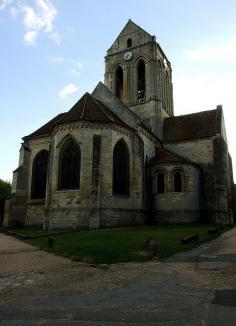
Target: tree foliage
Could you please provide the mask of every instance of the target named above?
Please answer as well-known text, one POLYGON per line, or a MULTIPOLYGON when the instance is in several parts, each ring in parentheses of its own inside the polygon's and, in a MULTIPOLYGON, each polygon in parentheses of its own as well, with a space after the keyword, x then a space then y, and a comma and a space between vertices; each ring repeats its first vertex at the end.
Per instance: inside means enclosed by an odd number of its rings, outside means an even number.
POLYGON ((10 182, 2 180, 1 178, 0 181, 0 202, 5 200, 9 195, 11 191, 11 186, 10 182))

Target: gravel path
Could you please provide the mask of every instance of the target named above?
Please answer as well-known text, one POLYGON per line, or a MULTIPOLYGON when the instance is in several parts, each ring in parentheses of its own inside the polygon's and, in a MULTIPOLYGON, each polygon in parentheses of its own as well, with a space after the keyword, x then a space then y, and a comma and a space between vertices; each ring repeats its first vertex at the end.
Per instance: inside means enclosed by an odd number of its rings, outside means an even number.
POLYGON ((102 289, 107 289, 123 287, 130 282, 149 270, 155 263, 139 264, 141 263, 117 264, 109 266, 104 265, 98 268, 95 268, 85 263, 74 262, 69 259, 53 255, 40 250, 35 247, 18 240, 16 238, 0 233, 0 303, 21 302, 25 300, 29 301, 35 298, 53 298, 63 296, 70 294, 76 294, 86 292, 93 292, 102 289))
POLYGON ((127 325, 208 326, 236 326, 236 227, 215 240, 191 251, 175 255, 161 262, 135 263, 119 264, 94 268, 88 265, 73 262, 38 250, 13 238, 0 234, 0 325, 94 325, 120 326, 127 325))

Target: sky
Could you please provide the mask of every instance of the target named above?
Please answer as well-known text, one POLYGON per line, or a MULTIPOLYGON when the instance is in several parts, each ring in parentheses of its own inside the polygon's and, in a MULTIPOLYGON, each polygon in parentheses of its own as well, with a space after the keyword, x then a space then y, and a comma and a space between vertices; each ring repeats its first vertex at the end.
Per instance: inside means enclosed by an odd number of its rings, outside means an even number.
POLYGON ((112 44, 129 19, 131 19, 149 33, 156 36, 157 41, 161 46, 172 65, 173 72, 174 104, 175 115, 179 115, 213 109, 219 104, 223 105, 229 148, 233 161, 234 172, 236 176, 236 148, 235 144, 236 134, 236 18, 236 0, 140 0, 120 1, 102 0, 0 0, 0 38, 1 42, 0 53, 0 111, 0 179, 12 180, 12 171, 18 167, 18 160, 21 138, 31 133, 59 113, 68 111, 73 105, 86 91, 91 92, 99 81, 103 81, 104 69, 104 58, 107 50, 112 44))

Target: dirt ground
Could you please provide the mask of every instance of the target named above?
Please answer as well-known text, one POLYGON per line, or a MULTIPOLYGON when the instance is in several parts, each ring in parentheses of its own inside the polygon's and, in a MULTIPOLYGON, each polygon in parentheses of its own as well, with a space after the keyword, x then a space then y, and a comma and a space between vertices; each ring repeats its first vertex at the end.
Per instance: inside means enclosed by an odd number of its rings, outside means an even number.
POLYGON ((162 261, 155 261, 143 263, 130 263, 118 264, 96 268, 84 263, 77 263, 39 250, 12 237, 0 233, 0 325, 65 325, 120 326, 127 325, 138 326, 142 325, 193 326, 236 326, 236 227, 220 237, 193 250, 175 255, 162 261))
POLYGON ((50 254, 2 233, 0 233, 0 303, 19 302, 23 300, 31 300, 34 298, 56 297, 75 293, 92 292, 102 289, 108 289, 122 287, 142 275, 148 271, 159 262, 139 263, 130 263, 109 265, 103 265, 95 268, 85 263, 74 262, 68 259, 50 254))

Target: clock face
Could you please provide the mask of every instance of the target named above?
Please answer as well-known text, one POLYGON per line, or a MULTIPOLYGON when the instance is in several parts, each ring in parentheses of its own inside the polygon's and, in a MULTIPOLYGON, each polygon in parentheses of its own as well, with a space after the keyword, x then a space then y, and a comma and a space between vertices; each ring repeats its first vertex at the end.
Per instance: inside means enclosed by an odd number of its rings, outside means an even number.
POLYGON ((126 60, 127 61, 132 59, 133 55, 131 51, 129 51, 123 54, 125 55, 123 56, 124 60, 126 60))

